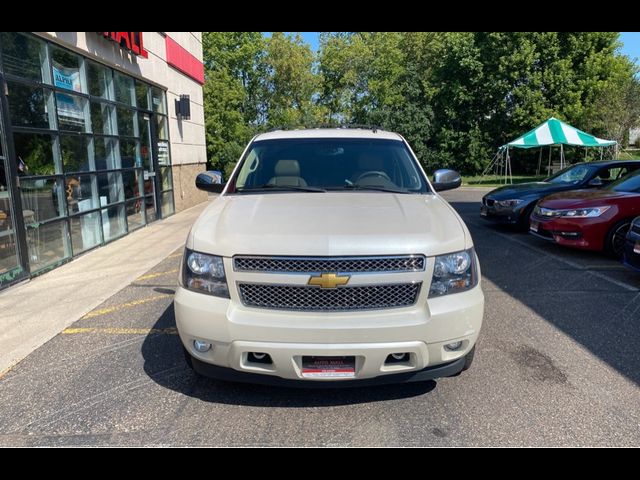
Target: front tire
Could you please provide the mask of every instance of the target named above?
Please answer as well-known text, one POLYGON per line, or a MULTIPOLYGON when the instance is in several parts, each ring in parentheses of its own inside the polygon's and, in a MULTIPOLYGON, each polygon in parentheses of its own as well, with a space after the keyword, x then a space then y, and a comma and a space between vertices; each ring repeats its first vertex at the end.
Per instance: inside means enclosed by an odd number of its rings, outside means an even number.
POLYGON ((625 219, 615 224, 608 233, 605 239, 605 252, 611 256, 618 259, 622 257, 626 237, 631 225, 631 219, 625 219))

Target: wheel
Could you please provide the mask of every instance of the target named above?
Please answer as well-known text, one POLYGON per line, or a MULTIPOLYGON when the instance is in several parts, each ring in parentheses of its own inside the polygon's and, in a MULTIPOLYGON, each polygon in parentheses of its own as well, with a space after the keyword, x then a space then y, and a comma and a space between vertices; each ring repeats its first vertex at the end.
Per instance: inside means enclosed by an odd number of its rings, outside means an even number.
POLYGON ((462 371, 464 371, 468 370, 471 366, 472 365, 475 353, 475 344, 474 347, 466 354, 465 358, 465 362, 462 371))
POLYGON ((616 258, 621 258, 624 249, 625 239, 631 224, 631 219, 625 219, 615 224, 608 233, 605 239, 605 249, 606 253, 616 258))

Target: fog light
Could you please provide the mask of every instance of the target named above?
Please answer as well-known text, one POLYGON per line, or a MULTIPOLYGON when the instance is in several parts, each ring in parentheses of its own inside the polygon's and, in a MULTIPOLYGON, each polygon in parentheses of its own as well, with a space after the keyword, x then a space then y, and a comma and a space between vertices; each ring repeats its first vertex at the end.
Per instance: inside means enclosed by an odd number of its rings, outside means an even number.
POLYGON ((199 352, 203 353, 206 352, 211 349, 212 346, 211 343, 206 342, 198 340, 194 340, 193 344, 195 349, 199 352))
POLYGON ((396 360, 400 361, 404 359, 406 354, 407 353, 394 353, 390 355, 396 360))
POLYGON ((268 354, 264 353, 259 353, 253 352, 253 357, 258 360, 263 360, 266 356, 268 354))
POLYGON ((462 341, 459 341, 444 345, 444 349, 448 351, 455 351, 460 349, 462 345, 462 341))

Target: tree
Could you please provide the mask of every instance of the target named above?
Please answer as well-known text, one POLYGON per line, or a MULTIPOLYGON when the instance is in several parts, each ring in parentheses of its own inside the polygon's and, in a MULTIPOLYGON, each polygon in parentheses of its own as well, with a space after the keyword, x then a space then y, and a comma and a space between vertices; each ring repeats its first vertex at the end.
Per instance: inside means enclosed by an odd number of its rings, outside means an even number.
POLYGON ((211 167, 223 171, 228 176, 247 142, 260 126, 265 113, 265 107, 262 91, 264 72, 261 71, 265 45, 264 38, 260 32, 206 32, 203 36, 203 53, 205 68, 204 107, 208 160, 211 167))
POLYGON ((319 86, 319 78, 313 70, 314 57, 309 46, 303 42, 302 37, 298 34, 285 35, 281 32, 274 32, 266 42, 266 52, 263 60, 264 64, 264 93, 266 105, 266 122, 269 127, 301 127, 319 123, 322 119, 321 108, 313 101, 319 86))

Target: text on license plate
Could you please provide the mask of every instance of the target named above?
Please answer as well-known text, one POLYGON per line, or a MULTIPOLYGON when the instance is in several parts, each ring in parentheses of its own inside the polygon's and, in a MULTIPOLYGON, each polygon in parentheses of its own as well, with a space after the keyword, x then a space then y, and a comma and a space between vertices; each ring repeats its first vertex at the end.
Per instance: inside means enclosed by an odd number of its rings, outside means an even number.
POLYGON ((309 378, 342 378, 355 376, 355 356, 328 357, 322 356, 302 356, 302 377, 309 378))

